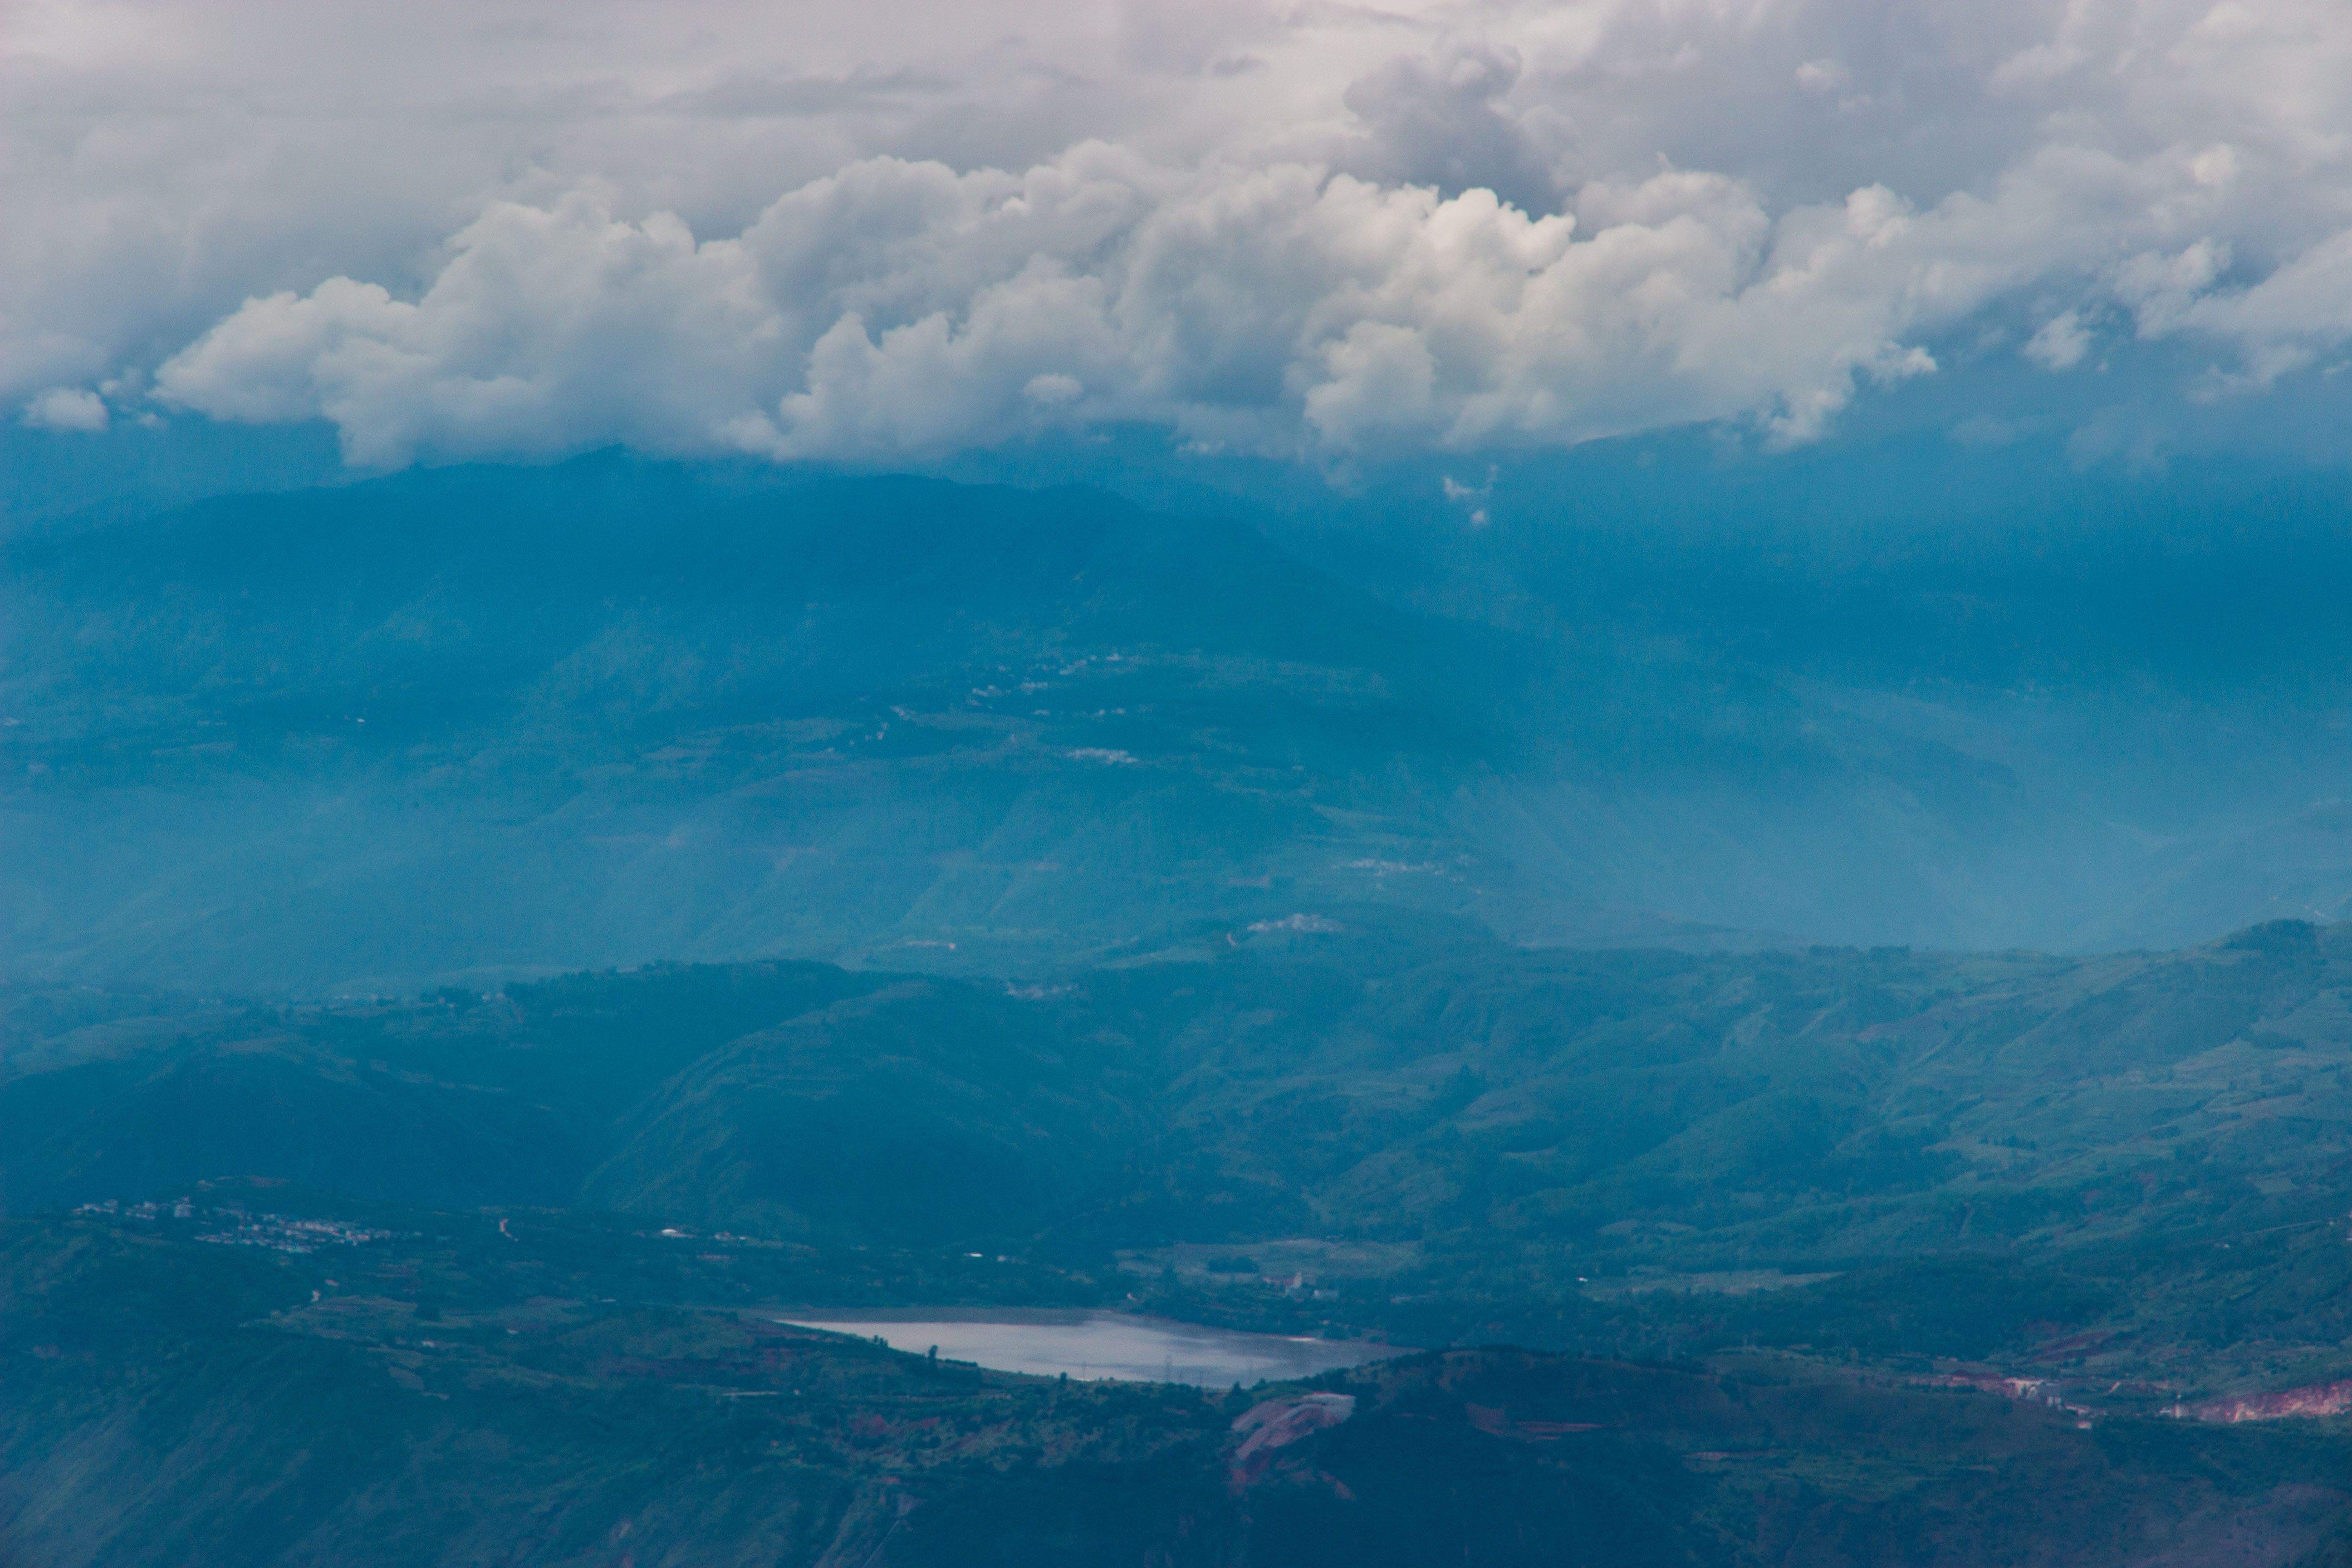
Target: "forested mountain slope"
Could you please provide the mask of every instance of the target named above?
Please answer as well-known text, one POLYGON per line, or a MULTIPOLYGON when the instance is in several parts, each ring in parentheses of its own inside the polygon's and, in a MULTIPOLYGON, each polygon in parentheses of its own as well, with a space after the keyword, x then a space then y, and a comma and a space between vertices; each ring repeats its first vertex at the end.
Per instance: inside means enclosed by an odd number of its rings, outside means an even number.
MULTIPOLYGON (((754 1560, 800 1568, 997 1564, 1031 1568, 1484 1564, 1979 1563, 2340 1563, 2350 1483, 2332 1423, 2219 1425, 2123 1419, 2087 1432, 2071 1412, 1981 1392, 1911 1386, 1801 1357, 1748 1354, 1663 1367, 1493 1348, 1423 1354, 1300 1384, 1222 1392, 1166 1385, 1059 1382, 985 1372, 779 1323, 770 1312, 612 1293, 722 1289, 715 1265, 654 1261, 664 1243, 593 1237, 540 1220, 385 1215, 454 1230, 325 1254, 270 1257, 94 1221, 6 1225, 0 1339, 10 1378, 0 1416, 0 1533, 15 1560, 57 1568, 207 1563, 260 1566, 325 1561, 363 1568, 754 1560), (1244 1447, 1265 1417, 1333 1400, 1345 1418, 1254 1453, 1244 1447)), ((844 1261, 802 1258, 761 1282, 847 1278, 844 1261)))
MULTIPOLYGON (((1795 572, 1788 590, 1888 608, 1832 616, 1847 640, 1828 653, 1771 632, 1772 554, 1695 535, 1671 563, 1591 541, 1591 572, 1546 583, 1551 607, 1507 626, 1402 608, 1292 556, 1242 522, 1156 516, 1088 490, 1031 492, 874 479, 750 489, 608 455, 544 470, 454 469, 11 536, 0 554, 0 813, 12 849, 0 871, 10 974, 317 993, 412 990, 477 970, 495 977, 663 959, 811 957, 974 973, 1082 963, 1159 945, 1199 919, 1279 920, 1303 905, 1370 903, 1466 915, 1518 942, 1709 947, 1799 940, 2073 948, 2202 940, 2263 917, 2327 915, 2352 889, 2341 824, 2325 787, 2351 746, 2334 685, 2283 693, 2236 666, 2185 681, 2099 652, 2137 622, 2111 605, 2062 638, 2027 637, 2084 569, 2008 542, 1952 602, 1921 586, 1934 563, 1841 555, 1795 572), (1931 679, 1951 641, 1989 623, 2025 650, 1931 679), (2095 758, 2131 753, 2136 795, 2095 758), (1696 585, 1675 615, 1660 608, 1668 578, 1696 585)), ((2298 600, 2280 611, 2305 638, 2331 636, 2327 614, 2298 600)))
MULTIPOLYGON (((0 1121, 8 1194, 19 1208, 173 1197, 203 1180, 257 1175, 370 1202, 564 1206, 817 1244, 1005 1251, 1087 1268, 1160 1256, 1170 1289, 1214 1290, 1193 1248, 1325 1237, 1378 1321, 1412 1324, 1416 1297, 1438 1299, 1453 1336, 1484 1301, 1581 1296, 1577 1283, 1733 1271, 1843 1274, 1940 1258, 2039 1267, 2099 1250, 2158 1258, 2238 1235, 2335 1224, 2352 1190, 2352 928, 2280 922, 2188 952, 2084 959, 1828 950, 1749 954, 1515 951, 1470 926, 1365 916, 1206 931, 1190 944, 1044 986, 772 963, 587 975, 411 1004, 278 1009, 25 986, 9 991, 0 1121)), ((2345 1323, 2295 1352, 2318 1371, 2338 1365, 2345 1323)))
POLYGON ((1675 1563, 2341 1562, 2352 1490, 2340 1429, 2352 1399, 2352 929, 2280 921, 2183 952, 2083 958, 1824 949, 1755 953, 1517 950, 1471 923, 1343 910, 1202 930, 1140 960, 1025 983, 774 963, 589 973, 406 1002, 298 1006, 20 984, 0 993, 0 1177, 17 1216, 0 1225, 0 1540, 40 1563, 173 1563, 199 1537, 220 1561, 384 1564, 688 1559, 716 1538, 790 1564, 1005 1563, 1675 1563), (934 1362, 778 1321, 856 1307, 1094 1308, 1446 1350, 1253 1391, 1064 1384, 934 1362))

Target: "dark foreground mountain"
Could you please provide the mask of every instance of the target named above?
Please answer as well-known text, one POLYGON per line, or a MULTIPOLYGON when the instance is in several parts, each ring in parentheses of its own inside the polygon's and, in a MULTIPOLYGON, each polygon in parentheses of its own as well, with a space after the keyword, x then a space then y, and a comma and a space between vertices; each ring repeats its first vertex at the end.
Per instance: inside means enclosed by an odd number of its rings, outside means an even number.
POLYGON ((2343 1423, 2352 1413, 2352 927, 2277 922, 2187 952, 2081 959, 1830 950, 1748 953, 1515 950, 1472 924, 1343 910, 1206 929, 1142 961, 1012 983, 783 963, 657 967, 388 1003, 270 1007, 173 994, 16 985, 0 995, 0 1147, 11 1205, 1 1306, 0 1537, 26 1563, 1685 1563, 2334 1561, 2352 1488, 2343 1423), (1112 1308, 1260 1331, 1381 1339, 1433 1354, 1243 1393, 1045 1384, 779 1327, 789 1308, 1112 1308))
MULTIPOLYGON (((12 1222, 6 1228, 0 1521, 10 1561, 48 1565, 736 1563, 872 1565, 1540 1564, 2313 1563, 2341 1561, 2352 1479, 2336 1424, 2086 1419, 2046 1403, 1780 1354, 1741 1352, 1662 1367, 1493 1348, 1421 1354, 1302 1384, 1230 1390, 1058 1382, 991 1373, 676 1299, 754 1288, 849 1289, 885 1282, 870 1261, 648 1238, 556 1221, 370 1212, 377 1238, 301 1252, 203 1245, 222 1210, 175 1220, 12 1222)), ((206 1194, 242 1205, 268 1193, 206 1194)))
MULTIPOLYGON (((2248 544, 2226 520, 2131 551, 2126 529, 2070 556, 1999 529, 1890 552, 1666 530, 1644 546, 1567 521, 1549 574, 1528 570, 1513 615, 1465 619, 1400 607, 1230 521, 1153 516, 1099 494, 846 479, 746 489, 608 456, 546 470, 455 469, 10 538, 0 559, 0 900, 9 974, 320 994, 667 959, 821 958, 973 974, 1087 963, 1159 946, 1201 920, 1253 921, 1339 902, 1455 913, 1529 942, 1726 947, 1789 939, 2078 949, 2196 942, 2265 917, 2331 917, 2352 889, 2341 784, 2352 758, 2339 659, 2352 560, 2337 514, 2294 519, 2287 547, 2248 544), (2244 657, 2180 669, 2145 656, 2152 623, 2221 628, 2244 657)), ((1452 605, 1443 562, 1415 602, 1452 605)))

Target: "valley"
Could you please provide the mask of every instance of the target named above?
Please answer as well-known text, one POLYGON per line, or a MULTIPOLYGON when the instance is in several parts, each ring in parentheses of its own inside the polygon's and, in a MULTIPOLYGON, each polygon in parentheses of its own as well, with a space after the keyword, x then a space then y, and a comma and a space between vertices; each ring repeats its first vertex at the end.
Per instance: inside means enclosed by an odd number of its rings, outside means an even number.
MULTIPOLYGON (((973 1508, 1005 1520, 1007 1561, 1416 1562, 1435 1548, 1490 1562, 1556 1561, 1564 1536, 1480 1537, 1482 1513, 1405 1502, 1431 1487, 1503 1486, 1598 1560, 1734 1562, 1764 1536, 1791 1563, 1898 1540, 1907 1561, 1961 1561, 2046 1537, 2053 1562, 2127 1562, 2252 1531, 2270 1562, 2320 1549, 2352 1505, 2339 1429, 2352 1366, 2352 949, 2336 929, 2282 922, 2184 952, 2086 959, 1834 950, 1730 954, 1510 949, 1473 926, 1339 909, 1294 927, 1208 932, 1149 962, 992 983, 798 963, 591 973, 411 1002, 292 1006, 18 984, 1 994, 0 1146, 9 1151, 9 1529, 60 1563, 167 1561, 189 1498, 157 1490, 103 1538, 65 1526, 133 1470, 219 1497, 216 1529, 247 1532, 251 1508, 338 1542, 417 1487, 452 1489, 435 1539, 563 1563, 626 1517, 647 1542, 716 1507, 789 1562, 926 1561, 919 1521, 971 1549, 973 1508), (1176 1381, 1030 1377, 877 1342, 876 1319, 1088 1322, 1087 1314, 1329 1342, 1339 1369, 1202 1388, 1176 1381), (258 1476, 278 1442, 306 1449, 325 1392, 357 1422, 383 1424, 323 1490, 258 1476), (1358 1402, 1234 1482, 1241 1415, 1321 1392, 1358 1402), (553 1493, 539 1479, 580 1421, 646 1436, 605 1445, 553 1493), (434 1468, 478 1450, 463 1487, 434 1468)), ((393 1547, 345 1546, 341 1561, 408 1561, 393 1547)))
POLYGON ((1159 5, 0 0, 0 1568, 2352 1568, 2352 5, 2084 0, 1159 5))
MULTIPOLYGON (((1919 614, 1792 653, 1749 542, 1710 544, 1724 586, 1679 607, 1595 587, 1617 609, 1549 626, 1443 615, 1316 565, 1246 524, 1154 516, 1100 497, 853 479, 745 489, 608 454, 541 471, 452 469, 7 540, 1 886, 9 940, 0 1004, 0 1542, 42 1567, 205 1562, 421 1568, 765 1561, 814 1568, 1045 1564, 2336 1563, 2352 1534, 2352 957, 2333 806, 2293 804, 2334 765, 2333 690, 2152 666, 2132 652, 2129 602, 2063 651, 1982 640, 1907 564, 1869 568, 1919 614), (2079 769, 2119 692, 2154 690, 2172 789, 2079 769), (2270 747, 2218 773, 2164 727, 2212 723, 2270 747)), ((1585 570, 1635 572, 1590 540, 1585 570)))

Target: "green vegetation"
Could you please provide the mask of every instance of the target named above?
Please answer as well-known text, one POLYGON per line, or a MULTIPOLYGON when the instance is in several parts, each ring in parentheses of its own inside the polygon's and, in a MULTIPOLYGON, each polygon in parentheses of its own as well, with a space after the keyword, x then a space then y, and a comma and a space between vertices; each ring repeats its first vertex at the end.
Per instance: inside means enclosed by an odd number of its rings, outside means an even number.
POLYGON ((811 1564, 1485 1564, 2035 1561, 2116 1565, 2163 1559, 2289 1562, 2320 1551, 2352 1491, 2333 1422, 2226 1426, 2125 1418, 2085 1429, 2069 1411, 1779 1352, 1639 1366, 1496 1347, 1436 1352, 1248 1393, 1026 1378, 928 1360, 709 1301, 745 1286, 845 1292, 960 1289, 908 1260, 633 1234, 583 1219, 367 1211, 393 1237, 296 1254, 200 1243, 227 1205, 316 1205, 291 1188, 217 1187, 192 1217, 10 1221, 0 1311, 0 1524, 18 1560, 66 1565, 763 1561, 811 1564), (1353 1395, 1351 1417, 1244 1463, 1233 1421, 1253 1405, 1315 1391, 1353 1395))
POLYGON ((696 1561, 711 1541, 777 1563, 1988 1562, 2323 1561, 2352 1497, 2339 1417, 2218 1426, 2174 1414, 2352 1377, 2352 931, 2280 921, 2194 951, 2084 959, 1814 949, 1738 954, 1515 950, 1462 924, 1341 908, 1279 927, 1209 927, 1142 958, 988 983, 798 963, 658 967, 386 1002, 298 1007, 21 985, 0 992, 0 1147, 7 1162, 0 1530, 42 1563, 696 1561), (1233 1419, 1256 1399, 1301 1394, 1046 1384, 780 1327, 789 1307, 1111 1307, 1239 1328, 1456 1348, 1317 1380, 1358 1410, 1237 1474, 1233 1419))
MULTIPOLYGON (((381 1201, 575 1206, 782 1237, 929 1247, 960 1241, 1071 1263, 1132 1249, 1313 1235, 1391 1247, 1373 1273, 1463 1285, 1514 1278, 1619 1279, 1632 1271, 1833 1271, 1932 1257, 2011 1257, 2120 1245, 2164 1248, 2337 1217, 2352 1119, 2352 938, 2291 921, 2183 953, 2087 959, 1814 951, 1736 954, 1516 950, 1460 924, 1341 909, 1314 930, 1212 928, 1156 955, 1011 984, 792 963, 648 969, 510 986, 493 998, 274 1008, 18 986, 0 994, 10 1040, 0 1071, 8 1193, 18 1209, 173 1194, 198 1179, 259 1173, 381 1201)), ((1209 1275, 1295 1271, 1238 1245, 1187 1264, 1209 1275)))

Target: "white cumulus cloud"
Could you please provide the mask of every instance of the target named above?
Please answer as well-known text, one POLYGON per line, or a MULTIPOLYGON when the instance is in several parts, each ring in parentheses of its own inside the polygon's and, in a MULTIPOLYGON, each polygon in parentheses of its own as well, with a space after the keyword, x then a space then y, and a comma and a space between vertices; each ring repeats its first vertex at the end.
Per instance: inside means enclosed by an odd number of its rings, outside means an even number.
POLYGON ((1059 427, 1147 423, 1203 447, 1315 458, 1555 444, 1690 421, 1750 421, 1784 443, 1813 438, 1872 385, 1934 372, 1938 342, 1988 310, 2037 319, 2022 352, 2055 370, 2085 358, 2093 328, 2195 345, 2213 364, 2200 395, 2260 395, 2352 339, 2352 11, 2307 0, 2251 7, 2158 0, 1996 0, 1966 9, 1912 0, 1601 0, 1354 10, 1270 5, 749 4, 421 4, 379 14, 227 0, 205 16, 126 0, 1 4, 12 223, 0 245, 0 392, 144 375, 165 403, 226 420, 333 420, 353 462, 570 450, 617 440, 655 451, 867 459, 941 453, 1059 427))
POLYGON ((2078 310, 2070 310, 2060 312, 2042 326, 2024 345, 2024 353, 2053 371, 2072 369, 2083 361, 2093 339, 2078 310))
POLYGON ((109 428, 110 419, 106 405, 98 394, 84 389, 54 388, 32 399, 24 409, 23 422, 33 428, 61 432, 100 433, 109 428))

